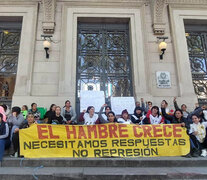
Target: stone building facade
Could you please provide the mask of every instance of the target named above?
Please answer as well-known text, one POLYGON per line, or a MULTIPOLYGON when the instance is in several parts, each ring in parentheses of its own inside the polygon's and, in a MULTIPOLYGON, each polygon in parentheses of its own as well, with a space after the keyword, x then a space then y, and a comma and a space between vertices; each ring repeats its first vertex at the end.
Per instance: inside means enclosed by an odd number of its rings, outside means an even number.
MULTIPOLYGON (((150 100, 155 104, 159 105, 162 99, 166 99, 171 105, 173 97, 177 97, 179 103, 186 103, 190 110, 198 100, 198 96, 195 92, 195 86, 192 79, 192 63, 189 59, 189 49, 186 38, 186 28, 188 24, 194 26, 201 25, 205 28, 205 21, 207 25, 207 0, 13 0, 9 1, 5 0, 0 0, 0 20, 10 19, 15 16, 22 17, 21 39, 20 40, 15 88, 12 98, 12 105, 21 105, 25 104, 29 105, 34 102, 41 106, 48 107, 50 104, 55 103, 62 106, 67 99, 71 100, 72 105, 76 106, 78 99, 77 86, 78 76, 77 78, 78 63, 77 59, 79 55, 78 52, 79 39, 78 41, 79 24, 90 26, 90 23, 95 24, 109 24, 109 28, 116 24, 127 24, 129 36, 128 36, 130 64, 131 83, 128 88, 132 89, 132 95, 138 100, 142 97, 146 100, 150 100), (170 73, 171 86, 168 88, 157 88, 157 81, 156 72, 165 71, 170 73), (44 39, 40 35, 51 35, 51 46, 49 50, 49 60, 45 55, 43 44, 44 39), (169 37, 165 40, 167 47, 163 59, 160 61, 160 51, 158 47, 161 40, 157 37, 169 37)), ((200 85, 196 85, 202 92, 199 98, 205 100, 206 90, 205 77, 200 85)), ((196 74, 202 74, 199 70, 196 74)))

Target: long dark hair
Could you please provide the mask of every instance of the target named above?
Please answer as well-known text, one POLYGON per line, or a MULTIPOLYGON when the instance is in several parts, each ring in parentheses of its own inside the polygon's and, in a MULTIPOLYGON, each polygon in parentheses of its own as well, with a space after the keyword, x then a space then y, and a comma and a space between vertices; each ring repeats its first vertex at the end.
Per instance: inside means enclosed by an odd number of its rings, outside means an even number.
POLYGON ((85 112, 89 113, 89 110, 92 108, 94 108, 94 106, 88 106, 87 111, 85 112))
POLYGON ((204 122, 203 121, 202 117, 197 114, 193 114, 191 117, 191 120, 193 116, 196 116, 199 120, 200 118, 200 123, 204 122))
POLYGON ((157 114, 159 118, 160 114, 159 107, 157 106, 153 106, 151 109, 151 111, 152 113, 152 109, 157 109, 157 114))
MULTIPOLYGON (((110 106, 106 106, 105 108, 105 112, 107 108, 109 108, 111 112, 111 107, 110 106)), ((105 114, 106 116, 106 111, 105 114)))
POLYGON ((6 113, 7 110, 7 105, 4 104, 0 105, 0 107, 1 105, 6 113))
POLYGON ((3 122, 3 115, 4 114, 0 113, 0 117, 3 122))
POLYGON ((50 111, 52 111, 52 107, 56 105, 55 104, 51 104, 50 109, 50 111))
POLYGON ((19 115, 21 111, 21 108, 17 106, 14 106, 12 109, 12 113, 14 112, 18 113, 16 114, 19 115))
POLYGON ((35 104, 38 105, 36 103, 32 103, 31 106, 32 109, 35 104))
POLYGON ((110 114, 114 114, 112 115, 116 118, 114 118, 114 122, 117 122, 117 119, 114 112, 112 111, 110 111, 107 115, 107 119, 109 122, 108 115, 110 114))
POLYGON ((6 129, 5 122, 3 120, 3 114, 0 113, 1 122, 0 129, 0 135, 6 134, 5 133, 6 129))
POLYGON ((23 108, 24 106, 27 112, 28 110, 28 106, 27 105, 23 105, 23 108))
POLYGON ((161 100, 164 101, 167 106, 168 104, 166 100, 161 100))
POLYGON ((181 109, 176 109, 174 113, 174 117, 176 118, 175 113, 176 115, 177 110, 178 111, 182 114, 183 117, 183 113, 181 109))

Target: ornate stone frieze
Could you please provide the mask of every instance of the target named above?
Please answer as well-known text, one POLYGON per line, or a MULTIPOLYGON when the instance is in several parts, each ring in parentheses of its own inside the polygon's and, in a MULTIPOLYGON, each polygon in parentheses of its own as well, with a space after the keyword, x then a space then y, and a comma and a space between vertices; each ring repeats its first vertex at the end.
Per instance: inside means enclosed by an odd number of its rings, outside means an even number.
POLYGON ((163 16, 164 12, 164 11, 166 0, 151 0, 150 2, 152 13, 153 26, 153 30, 155 35, 164 35, 165 33, 165 24, 163 16))
POLYGON ((42 24, 43 32, 46 34, 53 34, 55 29, 55 14, 56 4, 56 0, 42 0, 43 8, 43 20, 42 24))
POLYGON ((207 6, 207 0, 166 0, 166 3, 171 4, 176 4, 174 3, 179 4, 189 4, 187 5, 192 4, 199 4, 197 5, 206 4, 207 6))

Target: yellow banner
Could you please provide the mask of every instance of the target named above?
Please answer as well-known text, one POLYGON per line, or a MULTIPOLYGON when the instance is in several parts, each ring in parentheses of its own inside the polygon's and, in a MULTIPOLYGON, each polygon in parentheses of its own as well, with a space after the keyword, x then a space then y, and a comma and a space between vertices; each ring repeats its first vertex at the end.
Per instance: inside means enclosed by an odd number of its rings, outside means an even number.
POLYGON ((65 125, 57 125, 35 124, 29 128, 20 130, 20 154, 28 158, 53 157, 144 157, 167 156, 177 156, 186 155, 190 150, 190 146, 189 137, 186 132, 186 129, 181 127, 179 124, 151 125, 136 125, 114 124, 107 124, 84 126, 79 125, 75 126, 65 125))

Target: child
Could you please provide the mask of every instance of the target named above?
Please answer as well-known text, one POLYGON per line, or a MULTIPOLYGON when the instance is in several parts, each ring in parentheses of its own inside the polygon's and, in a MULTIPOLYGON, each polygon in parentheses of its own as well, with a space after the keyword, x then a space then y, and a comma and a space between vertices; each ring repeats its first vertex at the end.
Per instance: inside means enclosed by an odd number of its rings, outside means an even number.
POLYGON ((194 114, 193 116, 192 114, 192 118, 193 124, 190 124, 190 127, 189 134, 192 141, 197 150, 197 152, 201 150, 201 156, 204 157, 207 155, 207 152, 205 148, 207 148, 207 143, 206 132, 207 122, 200 122, 201 119, 200 118, 198 115, 194 114))

